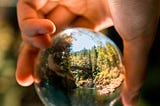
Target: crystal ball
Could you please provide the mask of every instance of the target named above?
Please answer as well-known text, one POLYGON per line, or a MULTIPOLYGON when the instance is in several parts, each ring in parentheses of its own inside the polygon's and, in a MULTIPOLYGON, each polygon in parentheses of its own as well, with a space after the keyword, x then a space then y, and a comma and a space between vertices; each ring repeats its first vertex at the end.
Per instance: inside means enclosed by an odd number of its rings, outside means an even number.
POLYGON ((124 71, 121 52, 115 44, 110 38, 103 34, 99 32, 95 32, 91 30, 82 28, 70 28, 65 30, 53 36, 53 43, 52 47, 45 49, 41 50, 39 54, 35 68, 35 74, 36 80, 34 85, 38 95, 43 103, 47 106, 107 106, 112 103, 115 99, 119 97, 121 90, 123 81, 124 71))

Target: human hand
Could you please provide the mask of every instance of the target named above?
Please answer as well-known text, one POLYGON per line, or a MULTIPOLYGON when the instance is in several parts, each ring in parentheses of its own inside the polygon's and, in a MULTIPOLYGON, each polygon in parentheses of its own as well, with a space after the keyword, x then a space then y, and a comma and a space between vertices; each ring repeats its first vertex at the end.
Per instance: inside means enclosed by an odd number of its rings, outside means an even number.
POLYGON ((150 1, 146 2, 145 0, 138 1, 138 0, 127 1, 111 0, 98 0, 98 2, 95 0, 19 0, 17 7, 18 11, 18 15, 19 25, 21 30, 24 43, 23 47, 19 56, 16 73, 16 78, 18 83, 23 86, 28 86, 32 84, 36 80, 33 73, 35 61, 38 54, 39 48, 46 48, 51 46, 52 44, 51 36, 67 27, 83 27, 90 28, 97 31, 110 26, 114 24, 115 28, 122 38, 124 46, 124 57, 126 73, 125 74, 125 85, 122 92, 122 99, 124 106, 134 106, 137 102, 138 95, 141 87, 143 83, 146 71, 147 59, 152 42, 153 42, 158 20, 158 10, 159 1, 150 1))
POLYGON ((121 37, 123 41, 123 51, 124 59, 125 73, 125 77, 122 91, 121 95, 121 99, 123 103, 124 106, 137 106, 139 94, 142 86, 144 82, 146 75, 147 67, 147 63, 150 49, 152 45, 155 38, 158 23, 160 14, 160 1, 154 0, 148 1, 144 0, 138 1, 140 0, 131 0, 133 1, 127 0, 108 0, 108 2, 114 25, 117 31, 121 37))
POLYGON ((52 44, 51 36, 58 32, 67 27, 84 27, 92 29, 97 31, 101 29, 112 25, 112 23, 106 0, 99 0, 98 2, 94 0, 62 0, 19 0, 18 3, 17 8, 19 25, 21 30, 22 36, 24 42, 18 60, 16 74, 16 79, 19 84, 23 86, 28 86, 30 85, 36 80, 33 73, 34 69, 34 67, 37 55, 38 55, 39 49, 44 48, 50 47, 52 44))

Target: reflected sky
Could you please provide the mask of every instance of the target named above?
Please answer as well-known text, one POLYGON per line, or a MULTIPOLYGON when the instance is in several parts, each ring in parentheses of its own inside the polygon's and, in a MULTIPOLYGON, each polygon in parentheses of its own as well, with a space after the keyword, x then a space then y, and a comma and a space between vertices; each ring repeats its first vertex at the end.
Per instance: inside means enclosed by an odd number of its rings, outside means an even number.
POLYGON ((72 40, 71 51, 78 52, 76 51, 86 50, 84 49, 90 50, 95 47, 102 46, 100 47, 105 47, 107 43, 108 42, 112 42, 107 40, 110 40, 105 38, 107 37, 104 37, 106 36, 99 34, 97 37, 97 34, 93 32, 89 32, 89 30, 83 31, 82 30, 80 27, 79 30, 73 31, 73 29, 68 29, 63 32, 64 33, 65 33, 70 36, 72 36, 72 40))
POLYGON ((92 40, 91 39, 89 36, 79 35, 75 35, 73 39, 73 40, 72 44, 73 42, 71 49, 72 47, 73 51, 76 51, 74 52, 79 51, 80 51, 85 49, 90 50, 95 46, 96 48, 98 45, 98 44, 92 40))
POLYGON ((54 43, 51 48, 45 50, 40 51, 39 57, 37 59, 38 63, 36 67, 35 74, 36 78, 39 79, 38 84, 36 81, 35 85, 38 94, 46 106, 55 106, 53 105, 60 106, 106 106, 115 98, 120 94, 122 84, 123 80, 123 67, 121 59, 119 52, 116 48, 111 40, 104 35, 87 29, 79 28, 74 28, 70 29, 67 29, 59 33, 53 37, 54 43))

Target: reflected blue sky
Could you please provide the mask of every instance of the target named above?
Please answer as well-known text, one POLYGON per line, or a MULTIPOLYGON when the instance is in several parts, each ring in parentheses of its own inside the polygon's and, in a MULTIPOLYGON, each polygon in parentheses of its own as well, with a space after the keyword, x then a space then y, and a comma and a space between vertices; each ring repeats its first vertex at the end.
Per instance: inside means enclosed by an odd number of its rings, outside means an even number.
POLYGON ((71 43, 73 43, 71 47, 73 51, 76 51, 74 52, 79 51, 80 51, 85 49, 90 50, 94 47, 97 47, 98 46, 97 42, 95 42, 92 40, 91 39, 89 36, 81 35, 75 35, 73 39, 73 42, 71 43))
POLYGON ((96 47, 100 46, 105 47, 107 42, 111 42, 109 38, 108 40, 106 36, 105 38, 105 36, 100 34, 100 33, 89 32, 89 30, 83 31, 85 30, 81 31, 83 29, 79 28, 79 30, 74 30, 73 32, 73 29, 69 29, 64 32, 64 34, 65 32, 67 36, 68 35, 72 36, 72 40, 71 51, 74 52, 80 51, 85 49, 90 50, 94 47, 96 47))

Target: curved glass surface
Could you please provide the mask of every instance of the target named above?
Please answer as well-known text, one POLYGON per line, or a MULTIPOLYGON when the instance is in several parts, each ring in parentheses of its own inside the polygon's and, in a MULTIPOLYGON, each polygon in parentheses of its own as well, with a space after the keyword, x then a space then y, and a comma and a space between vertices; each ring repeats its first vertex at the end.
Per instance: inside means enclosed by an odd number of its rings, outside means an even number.
POLYGON ((37 79, 35 83, 35 88, 39 96, 43 102, 47 106, 107 106, 120 95, 123 79, 123 74, 124 70, 123 66, 121 53, 113 41, 101 33, 98 33, 91 30, 80 28, 73 28, 71 29, 67 29, 59 33, 53 37, 53 43, 52 47, 47 49, 41 50, 38 57, 35 71, 35 75, 37 79))

